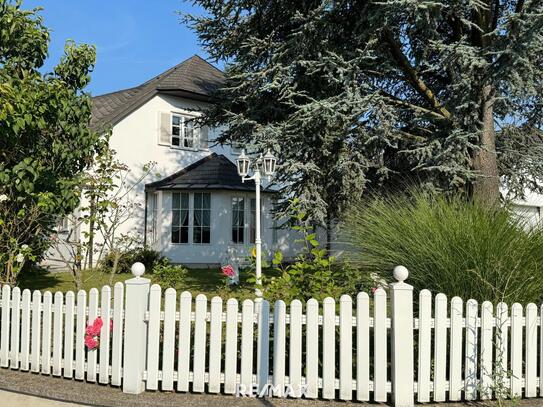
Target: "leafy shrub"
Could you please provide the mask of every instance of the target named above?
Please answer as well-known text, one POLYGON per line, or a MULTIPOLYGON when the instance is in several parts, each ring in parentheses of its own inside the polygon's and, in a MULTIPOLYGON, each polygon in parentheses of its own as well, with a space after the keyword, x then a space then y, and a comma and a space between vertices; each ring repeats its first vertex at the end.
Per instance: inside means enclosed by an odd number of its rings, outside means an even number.
POLYGON ((343 227, 352 246, 353 257, 364 270, 377 274, 387 280, 391 280, 391 272, 396 265, 405 265, 410 271, 408 282, 418 290, 426 288, 436 293, 441 291, 449 296, 459 296, 465 300, 469 299, 514 302, 539 302, 543 293, 543 229, 525 229, 525 224, 503 207, 490 208, 474 203, 468 203, 458 198, 433 197, 419 193, 410 196, 378 198, 355 208, 349 213, 343 227))
POLYGON ((175 288, 179 288, 184 282, 186 278, 188 271, 186 268, 180 265, 175 265, 163 262, 161 263, 157 263, 153 269, 153 274, 154 276, 164 288, 172 287, 175 288))
POLYGON ((297 299, 304 301, 314 298, 320 301, 327 297, 338 298, 344 294, 356 295, 358 291, 365 290, 372 286, 372 281, 368 274, 364 275, 347 263, 329 255, 326 249, 321 248, 315 233, 310 233, 312 228, 305 222, 305 213, 300 210, 295 199, 291 204, 294 224, 293 229, 301 234, 303 238, 298 240, 298 243, 303 243, 303 247, 293 263, 287 265, 283 265, 283 256, 281 252, 276 252, 272 263, 274 268, 279 272, 279 276, 270 278, 264 281, 264 296, 271 301, 281 299, 287 302, 297 299))
MULTIPOLYGON (((168 260, 157 251, 147 246, 134 248, 121 253, 117 267, 117 273, 130 272, 131 270, 131 266, 136 262, 140 262, 144 264, 148 273, 154 270, 155 266, 159 264, 167 264, 168 260)), ((101 266, 107 270, 110 270, 113 266, 115 257, 114 253, 110 253, 101 261, 101 266)))

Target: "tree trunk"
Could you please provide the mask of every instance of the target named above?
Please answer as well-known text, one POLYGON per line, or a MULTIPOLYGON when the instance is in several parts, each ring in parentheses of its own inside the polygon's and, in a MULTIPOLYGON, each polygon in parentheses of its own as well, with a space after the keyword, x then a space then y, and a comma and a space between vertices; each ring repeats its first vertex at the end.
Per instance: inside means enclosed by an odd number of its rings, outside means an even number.
POLYGON ((491 85, 486 85, 483 89, 483 99, 481 111, 482 130, 480 137, 480 150, 476 151, 473 160, 473 168, 477 174, 477 178, 473 185, 473 196, 474 200, 490 206, 499 203, 500 197, 500 192, 499 190, 500 184, 496 151, 496 137, 494 125, 493 106, 493 93, 491 85))

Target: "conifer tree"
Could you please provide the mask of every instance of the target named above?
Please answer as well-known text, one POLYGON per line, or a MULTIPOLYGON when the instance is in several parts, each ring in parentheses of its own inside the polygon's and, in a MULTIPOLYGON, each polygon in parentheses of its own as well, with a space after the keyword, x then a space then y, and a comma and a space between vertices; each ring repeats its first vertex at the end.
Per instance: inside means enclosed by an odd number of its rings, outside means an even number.
POLYGON ((359 198, 366 189, 397 188, 414 182, 436 190, 461 192, 469 197, 492 205, 500 199, 500 180, 512 195, 520 196, 527 190, 541 191, 540 179, 543 173, 543 150, 541 146, 543 61, 543 8, 541 0, 454 0, 387 0, 383 1, 327 0, 266 1, 248 0, 195 0, 206 11, 204 15, 186 17, 211 57, 226 62, 226 82, 215 96, 216 105, 208 111, 208 124, 227 126, 218 141, 248 143, 257 149, 274 148, 283 161, 278 180, 286 182, 285 196, 297 195, 315 221, 324 223, 339 216, 346 205, 359 198))

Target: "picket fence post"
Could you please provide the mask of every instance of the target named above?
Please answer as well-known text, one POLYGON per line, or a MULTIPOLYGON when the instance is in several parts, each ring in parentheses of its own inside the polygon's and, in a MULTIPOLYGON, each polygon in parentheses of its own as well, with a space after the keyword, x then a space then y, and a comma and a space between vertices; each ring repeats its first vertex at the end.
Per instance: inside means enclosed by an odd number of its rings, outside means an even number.
POLYGON ((392 355, 392 381, 393 401, 394 407, 414 407, 414 355, 413 312, 413 287, 403 282, 408 276, 408 270, 402 266, 397 266, 394 270, 394 277, 398 282, 391 284, 391 307, 392 317, 391 321, 392 335, 391 351, 392 355))
POLYGON ((144 373, 146 364, 147 348, 147 325, 145 321, 145 315, 148 309, 150 285, 150 280, 140 277, 144 274, 145 266, 141 263, 135 263, 132 267, 132 274, 136 277, 125 281, 126 292, 124 313, 125 327, 125 336, 123 352, 124 356, 123 365, 123 392, 133 394, 137 394, 141 393, 145 390, 144 373))

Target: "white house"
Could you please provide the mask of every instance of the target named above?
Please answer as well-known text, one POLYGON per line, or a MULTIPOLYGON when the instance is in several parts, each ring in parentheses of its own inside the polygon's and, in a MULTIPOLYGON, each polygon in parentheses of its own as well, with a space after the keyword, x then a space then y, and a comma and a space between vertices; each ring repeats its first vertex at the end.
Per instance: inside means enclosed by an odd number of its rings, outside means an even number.
MULTIPOLYGON (((134 199, 140 202, 141 211, 122 226, 121 233, 134 232, 144 237, 145 243, 158 250, 175 262, 191 265, 203 265, 222 263, 230 256, 247 257, 255 241, 255 185, 253 181, 242 183, 234 163, 239 151, 227 146, 219 146, 213 143, 218 131, 197 127, 193 120, 209 101, 209 93, 224 81, 222 72, 198 56, 194 56, 137 87, 93 97, 93 113, 91 125, 98 130, 112 127, 110 145, 117 153, 118 159, 130 168, 135 179, 146 163, 156 162, 154 169, 134 191, 134 199)), ((262 230, 263 252, 269 255, 279 248, 288 256, 292 254, 292 239, 288 239, 288 231, 278 229, 272 215, 274 193, 262 188, 262 230)))

